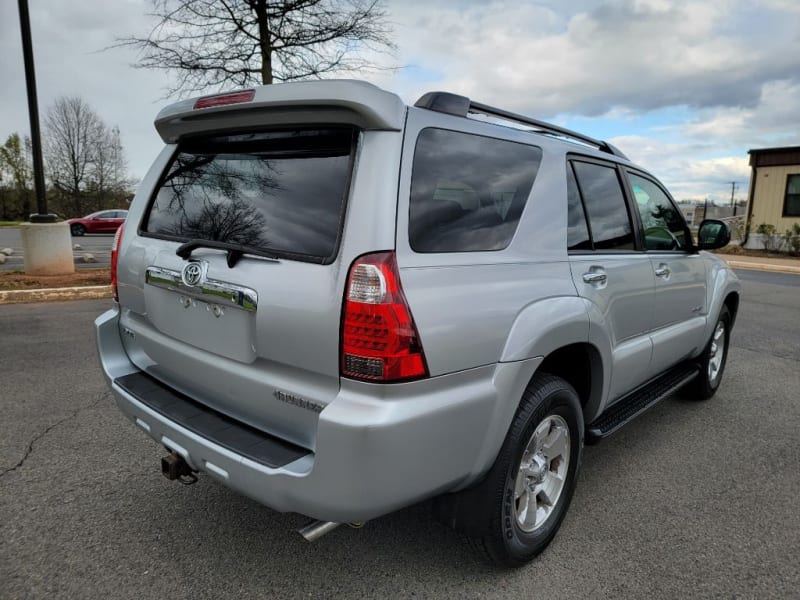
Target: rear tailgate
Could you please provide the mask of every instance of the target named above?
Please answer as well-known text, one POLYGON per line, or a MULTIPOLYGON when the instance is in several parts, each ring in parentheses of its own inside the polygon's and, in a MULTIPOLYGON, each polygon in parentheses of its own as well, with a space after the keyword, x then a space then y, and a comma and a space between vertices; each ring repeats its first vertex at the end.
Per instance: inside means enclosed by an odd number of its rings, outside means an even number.
POLYGON ((287 126, 283 121, 278 129, 222 134, 211 124, 209 134, 197 132, 180 140, 175 151, 153 167, 134 203, 120 250, 119 277, 122 337, 131 360, 141 369, 179 391, 227 415, 292 442, 313 449, 319 413, 339 392, 339 344, 342 295, 350 262, 365 251, 392 248, 401 134, 336 124, 287 126), (188 240, 198 240, 187 259, 175 253, 188 240), (244 252, 205 247, 202 242, 234 244, 244 252))

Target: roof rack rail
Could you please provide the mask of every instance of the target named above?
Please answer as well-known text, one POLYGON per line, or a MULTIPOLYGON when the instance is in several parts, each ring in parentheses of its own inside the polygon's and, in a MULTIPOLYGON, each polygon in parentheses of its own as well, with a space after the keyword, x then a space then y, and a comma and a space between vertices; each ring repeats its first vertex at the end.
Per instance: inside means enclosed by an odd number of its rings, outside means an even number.
POLYGON ((535 127, 537 131, 575 140, 595 147, 604 152, 627 160, 627 156, 614 146, 608 142, 596 139, 562 127, 484 104, 473 101, 467 97, 446 92, 429 92, 420 97, 414 106, 457 116, 468 117, 469 114, 482 114, 508 121, 535 127))

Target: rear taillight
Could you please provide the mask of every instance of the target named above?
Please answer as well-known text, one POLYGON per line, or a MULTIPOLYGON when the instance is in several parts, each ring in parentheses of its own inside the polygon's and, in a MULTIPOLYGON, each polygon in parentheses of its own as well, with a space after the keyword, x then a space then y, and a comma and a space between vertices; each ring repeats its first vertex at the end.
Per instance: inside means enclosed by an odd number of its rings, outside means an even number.
POLYGON ((351 266, 345 291, 342 327, 341 358, 341 374, 346 377, 375 382, 393 382, 423 378, 429 376, 423 351, 410 309, 402 290, 394 252, 382 252, 359 257, 351 266))
POLYGON ((236 92, 208 96, 200 98, 194 103, 193 108, 196 109, 208 108, 233 104, 249 102, 253 100, 256 90, 250 89, 236 92))
POLYGON ((112 245, 110 262, 111 278, 111 282, 113 293, 113 297, 115 301, 119 300, 117 276, 118 251, 123 232, 124 224, 117 229, 112 245))

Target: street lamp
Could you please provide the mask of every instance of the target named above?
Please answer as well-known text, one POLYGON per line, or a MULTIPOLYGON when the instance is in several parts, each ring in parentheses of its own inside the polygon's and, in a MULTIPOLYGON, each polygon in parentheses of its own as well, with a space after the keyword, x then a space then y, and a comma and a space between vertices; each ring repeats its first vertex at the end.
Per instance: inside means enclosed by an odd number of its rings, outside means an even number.
POLYGON ((30 21, 27 0, 18 0, 29 115, 33 158, 34 184, 38 212, 29 216, 30 223, 24 223, 20 228, 23 246, 25 272, 33 274, 65 274, 75 272, 69 227, 66 222, 59 222, 56 215, 48 213, 47 207, 40 133, 30 21))

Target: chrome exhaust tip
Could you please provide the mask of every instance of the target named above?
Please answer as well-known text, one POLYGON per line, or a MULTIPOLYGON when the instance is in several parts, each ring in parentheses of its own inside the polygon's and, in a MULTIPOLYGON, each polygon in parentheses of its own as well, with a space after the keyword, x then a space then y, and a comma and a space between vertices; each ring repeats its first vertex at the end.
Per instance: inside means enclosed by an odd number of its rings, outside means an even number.
POLYGON ((313 521, 297 530, 300 535, 308 541, 312 542, 318 539, 337 528, 341 525, 341 523, 326 521, 313 521))

